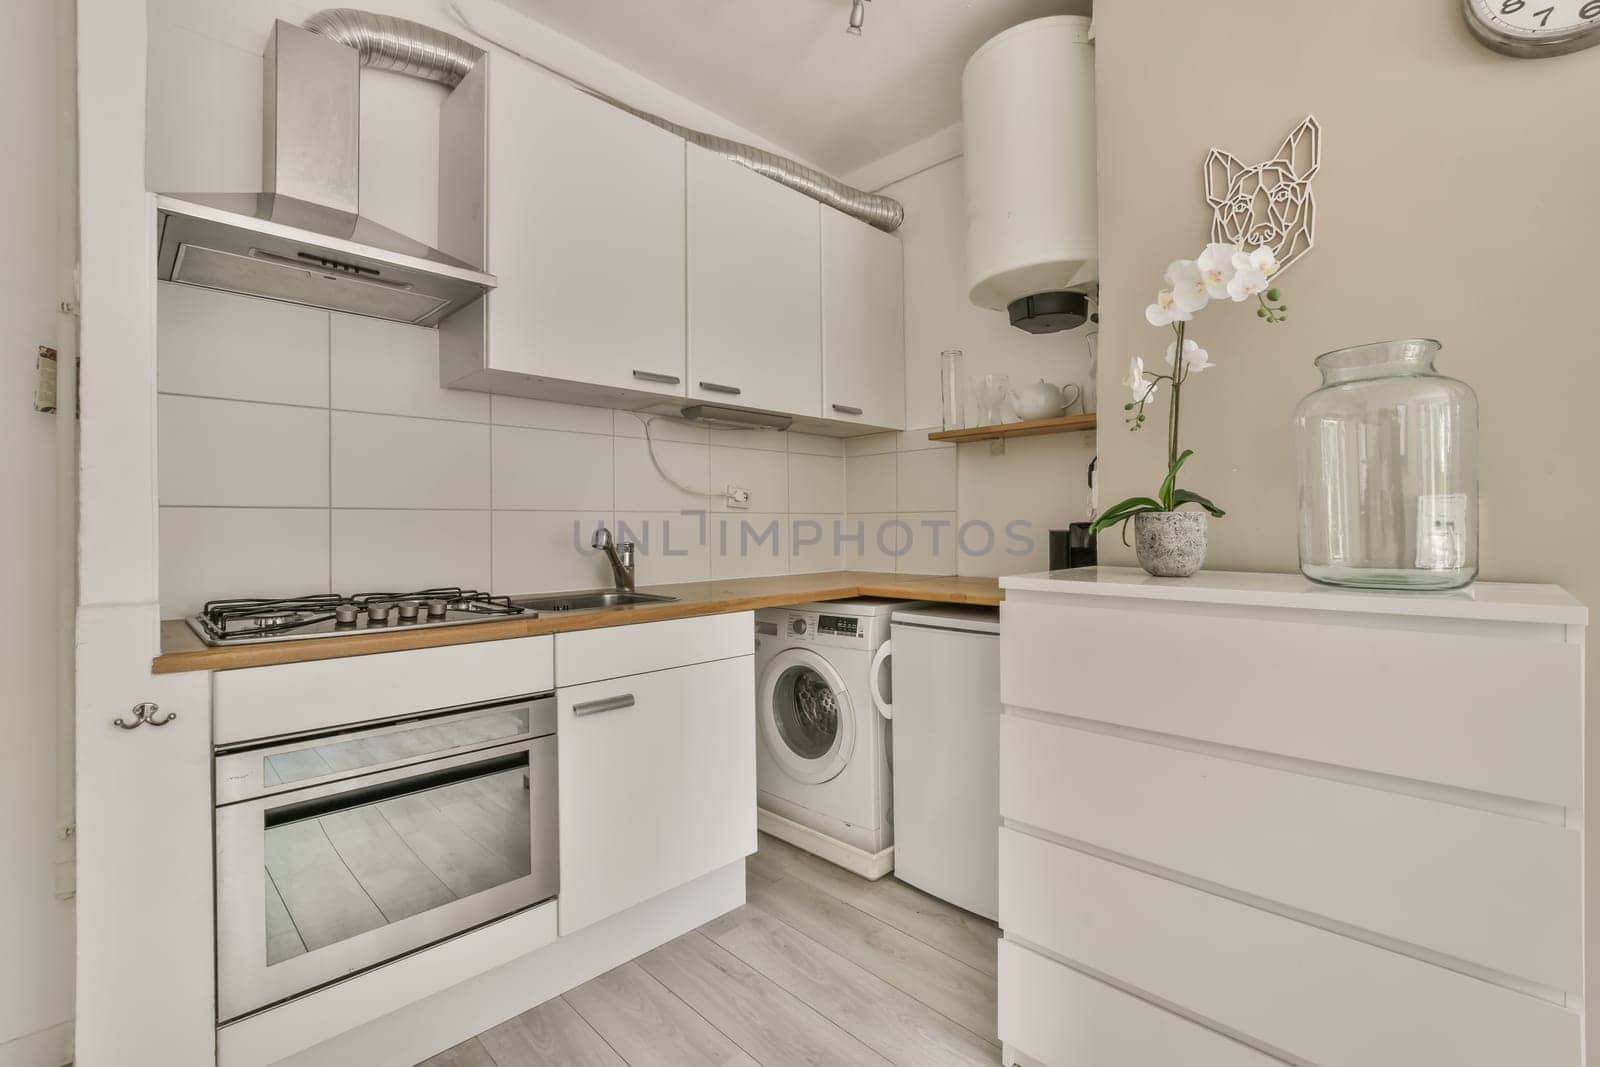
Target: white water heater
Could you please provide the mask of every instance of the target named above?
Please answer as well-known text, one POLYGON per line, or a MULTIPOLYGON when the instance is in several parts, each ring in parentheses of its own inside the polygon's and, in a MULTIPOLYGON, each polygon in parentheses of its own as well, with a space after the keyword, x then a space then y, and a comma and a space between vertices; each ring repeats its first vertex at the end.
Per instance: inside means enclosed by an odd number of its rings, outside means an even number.
POLYGON ((969 297, 978 306, 1008 311, 1013 325, 1033 333, 1049 333, 1082 325, 1089 313, 1085 287, 1097 278, 1097 197, 1093 51, 1088 17, 1058 16, 1028 21, 1003 32, 980 47, 965 66, 963 89, 969 297))

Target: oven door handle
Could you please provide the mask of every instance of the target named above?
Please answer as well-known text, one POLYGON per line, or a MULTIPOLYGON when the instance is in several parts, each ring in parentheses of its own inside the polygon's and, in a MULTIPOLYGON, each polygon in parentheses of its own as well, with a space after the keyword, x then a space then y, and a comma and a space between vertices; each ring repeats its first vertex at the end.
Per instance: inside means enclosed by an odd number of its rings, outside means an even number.
POLYGON ((575 717, 579 717, 626 708, 634 706, 636 702, 634 694, 628 693, 605 698, 573 704, 572 712, 575 717))

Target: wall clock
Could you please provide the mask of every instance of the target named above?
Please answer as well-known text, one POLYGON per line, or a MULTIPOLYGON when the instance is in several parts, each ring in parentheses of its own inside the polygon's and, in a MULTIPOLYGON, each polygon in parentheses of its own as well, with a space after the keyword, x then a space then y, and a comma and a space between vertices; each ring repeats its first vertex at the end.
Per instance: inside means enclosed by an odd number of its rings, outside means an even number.
POLYGON ((1535 58, 1558 55, 1600 44, 1600 0, 1462 0, 1464 14, 1471 31, 1486 46, 1506 54, 1523 58, 1535 58))

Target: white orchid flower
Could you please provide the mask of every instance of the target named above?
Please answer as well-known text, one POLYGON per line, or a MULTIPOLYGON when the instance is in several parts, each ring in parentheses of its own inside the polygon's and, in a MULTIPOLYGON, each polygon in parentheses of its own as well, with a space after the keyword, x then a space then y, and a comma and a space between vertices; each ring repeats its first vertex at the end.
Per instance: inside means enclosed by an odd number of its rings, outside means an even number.
POLYGON ((1146 377, 1143 358, 1135 356, 1130 360, 1129 371, 1123 382, 1130 390, 1135 404, 1154 401, 1160 383, 1146 377))
POLYGON ((1260 270, 1252 267, 1238 269, 1228 285, 1228 294, 1233 301, 1239 302, 1256 297, 1267 288, 1267 275, 1260 270))
POLYGON ((1241 251, 1237 245, 1221 243, 1212 243, 1207 245, 1196 261, 1209 297, 1213 299, 1222 299, 1228 297, 1228 284, 1236 270, 1233 257, 1241 251))
POLYGON ((1204 308, 1210 299, 1206 283, 1195 260, 1179 260, 1170 264, 1165 276, 1172 289, 1175 305, 1190 315, 1204 308))
MULTIPOLYGON (((1183 370, 1187 372, 1198 372, 1203 371, 1215 365, 1209 358, 1207 351, 1199 346, 1197 342, 1186 339, 1183 345, 1183 370)), ((1169 366, 1173 366, 1175 362, 1176 350, 1176 342, 1167 345, 1166 356, 1166 361, 1169 366)))
POLYGON ((1147 306, 1145 313, 1148 322, 1154 326, 1167 326, 1176 321, 1187 321, 1192 317, 1192 313, 1184 310, 1177 305, 1174 290, 1164 289, 1159 292, 1155 303, 1147 306))
POLYGON ((1266 276, 1270 276, 1278 271, 1280 267, 1272 247, 1263 245, 1251 252, 1236 251, 1230 259, 1235 270, 1255 270, 1266 276))

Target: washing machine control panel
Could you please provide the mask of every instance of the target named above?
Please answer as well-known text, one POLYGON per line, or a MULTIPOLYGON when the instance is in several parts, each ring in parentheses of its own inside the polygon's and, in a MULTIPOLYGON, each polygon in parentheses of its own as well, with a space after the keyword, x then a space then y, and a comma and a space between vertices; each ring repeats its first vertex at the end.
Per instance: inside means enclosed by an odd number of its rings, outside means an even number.
POLYGON ((861 636, 862 632, 859 618, 851 616, 831 616, 826 614, 818 616, 817 628, 820 635, 853 638, 861 636))
POLYGON ((834 647, 865 648, 867 643, 870 620, 858 616, 811 612, 790 612, 783 616, 781 623, 772 623, 773 636, 780 636, 784 644, 817 644, 834 647))

